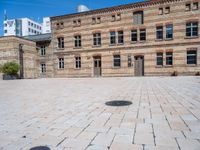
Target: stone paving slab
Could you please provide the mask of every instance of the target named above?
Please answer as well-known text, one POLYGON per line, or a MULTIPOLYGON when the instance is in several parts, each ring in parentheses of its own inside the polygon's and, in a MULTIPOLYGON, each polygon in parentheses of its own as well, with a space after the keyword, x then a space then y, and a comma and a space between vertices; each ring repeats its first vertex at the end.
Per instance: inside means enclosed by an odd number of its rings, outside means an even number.
POLYGON ((139 78, 131 77, 129 78, 91 78, 69 79, 46 79, 6 81, 0 80, 0 150, 28 150, 33 147, 40 146, 46 146, 53 150, 200 150, 200 77, 145 77, 139 78), (120 107, 105 106, 105 102, 113 100, 127 100, 132 102, 132 105, 120 107))

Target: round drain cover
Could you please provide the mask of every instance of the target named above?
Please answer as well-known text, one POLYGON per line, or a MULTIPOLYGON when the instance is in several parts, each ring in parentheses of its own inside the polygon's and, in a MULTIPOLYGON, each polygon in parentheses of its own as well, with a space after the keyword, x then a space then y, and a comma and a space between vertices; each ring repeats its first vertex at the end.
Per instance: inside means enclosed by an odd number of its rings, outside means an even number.
POLYGON ((132 104, 132 102, 131 101, 119 100, 115 100, 113 101, 109 101, 105 103, 106 105, 111 106, 127 106, 132 104))
POLYGON ((29 150, 50 150, 50 148, 45 146, 36 146, 38 147, 34 147, 29 150))

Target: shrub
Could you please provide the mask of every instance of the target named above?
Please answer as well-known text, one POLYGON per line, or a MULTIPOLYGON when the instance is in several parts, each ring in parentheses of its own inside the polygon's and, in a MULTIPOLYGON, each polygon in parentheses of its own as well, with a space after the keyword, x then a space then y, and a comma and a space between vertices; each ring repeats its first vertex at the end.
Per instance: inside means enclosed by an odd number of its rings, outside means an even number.
POLYGON ((5 74, 10 75, 17 75, 18 70, 19 72, 20 66, 20 65, 15 62, 8 62, 4 64, 2 68, 2 72, 5 74))
POLYGON ((2 73, 2 67, 3 67, 0 63, 0 73, 2 73))

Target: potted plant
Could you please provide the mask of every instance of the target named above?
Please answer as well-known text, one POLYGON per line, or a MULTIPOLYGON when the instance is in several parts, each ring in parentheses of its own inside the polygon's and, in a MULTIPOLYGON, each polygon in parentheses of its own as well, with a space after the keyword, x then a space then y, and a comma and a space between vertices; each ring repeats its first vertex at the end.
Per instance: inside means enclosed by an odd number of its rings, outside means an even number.
POLYGON ((14 62, 9 62, 5 63, 2 67, 3 76, 3 80, 11 80, 18 79, 18 74, 17 74, 20 68, 20 65, 18 63, 14 62))

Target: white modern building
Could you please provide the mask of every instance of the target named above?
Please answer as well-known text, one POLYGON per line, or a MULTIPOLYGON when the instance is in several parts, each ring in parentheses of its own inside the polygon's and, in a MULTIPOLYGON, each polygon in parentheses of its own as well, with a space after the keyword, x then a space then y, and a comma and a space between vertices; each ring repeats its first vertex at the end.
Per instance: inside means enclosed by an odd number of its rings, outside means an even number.
POLYGON ((23 36, 34 35, 47 33, 51 33, 50 20, 50 18, 49 17, 45 17, 44 19, 43 17, 43 23, 39 23, 28 18, 13 19, 9 20, 4 20, 4 36, 8 36, 12 35, 19 36, 23 36))
POLYGON ((44 17, 43 20, 42 29, 42 33, 45 34, 47 33, 51 33, 51 25, 50 18, 48 17, 44 17))

